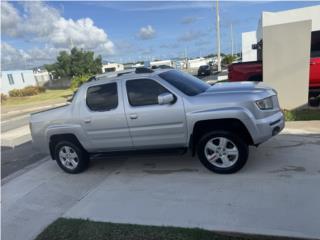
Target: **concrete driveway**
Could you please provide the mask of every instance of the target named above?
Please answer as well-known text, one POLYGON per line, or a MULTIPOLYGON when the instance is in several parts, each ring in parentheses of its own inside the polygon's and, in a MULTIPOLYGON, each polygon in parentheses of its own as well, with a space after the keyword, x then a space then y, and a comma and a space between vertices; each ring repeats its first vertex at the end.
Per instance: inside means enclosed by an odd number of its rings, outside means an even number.
POLYGON ((257 148, 250 148, 250 157, 248 163, 239 173, 231 175, 217 175, 206 170, 197 159, 188 155, 166 154, 156 154, 110 157, 93 161, 90 169, 82 174, 70 175, 63 173, 53 161, 47 161, 15 178, 7 180, 2 187, 2 237, 7 240, 18 239, 32 239, 50 223, 60 216, 75 218, 88 218, 94 220, 113 222, 190 227, 197 227, 214 230, 288 236, 320 239, 320 138, 320 128, 317 134, 290 129, 257 148))

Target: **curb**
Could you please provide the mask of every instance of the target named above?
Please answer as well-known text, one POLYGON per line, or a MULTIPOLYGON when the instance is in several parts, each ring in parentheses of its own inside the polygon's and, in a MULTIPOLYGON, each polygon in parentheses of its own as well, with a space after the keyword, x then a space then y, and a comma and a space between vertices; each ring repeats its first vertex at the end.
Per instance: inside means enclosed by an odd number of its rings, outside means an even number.
POLYGON ((37 167, 43 163, 51 159, 49 158, 51 157, 47 156, 30 165, 26 166, 23 168, 15 172, 14 172, 7 176, 1 179, 1 186, 2 186, 8 183, 12 180, 33 169, 37 167))
POLYGON ((67 103, 63 102, 65 103, 58 103, 44 106, 31 108, 22 110, 17 110, 11 111, 4 113, 0 114, 3 116, 1 117, 7 116, 19 114, 24 113, 30 113, 34 111, 40 110, 53 108, 56 107, 65 105, 67 103))

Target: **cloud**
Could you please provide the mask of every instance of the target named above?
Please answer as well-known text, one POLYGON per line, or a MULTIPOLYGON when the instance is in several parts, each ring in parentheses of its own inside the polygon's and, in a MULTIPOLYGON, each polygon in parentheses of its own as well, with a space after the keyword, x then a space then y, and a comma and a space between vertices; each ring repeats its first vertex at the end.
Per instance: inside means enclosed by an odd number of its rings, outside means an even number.
POLYGON ((19 24, 21 21, 21 19, 17 11, 10 3, 6 2, 2 2, 1 9, 1 28, 2 34, 12 37, 18 36, 20 31, 19 28, 19 24))
POLYGON ((199 20, 200 19, 202 18, 194 16, 188 16, 190 17, 185 17, 181 20, 181 24, 185 24, 186 25, 191 24, 199 20))
POLYGON ((178 36, 178 41, 183 41, 188 42, 196 40, 203 37, 204 33, 202 31, 196 30, 190 30, 184 33, 179 37, 178 36))
POLYGON ((145 27, 141 27, 138 33, 138 37, 143 40, 151 39, 155 37, 156 32, 151 25, 149 25, 145 27))
POLYGON ((14 47, 6 42, 1 42, 1 66, 3 70, 18 69, 28 69, 45 64, 46 63, 50 63, 54 61, 58 53, 64 49, 59 49, 47 46, 43 48, 35 48, 27 50, 18 49, 14 47))
MULTIPOLYGON (((19 12, 10 2, 3 2, 1 9, 1 27, 3 35, 11 38, 18 39, 30 42, 35 42, 42 45, 44 44, 48 47, 42 51, 47 52, 51 49, 50 52, 58 52, 63 49, 65 50, 74 47, 82 48, 86 50, 92 50, 101 55, 113 55, 115 50, 115 45, 109 38, 105 31, 95 25, 92 19, 88 18, 83 18, 75 20, 62 17, 58 10, 43 2, 38 2, 26 2, 20 3, 23 9, 19 12)), ((7 57, 6 61, 11 62, 11 65, 20 65, 20 62, 18 58, 20 50, 13 51, 12 46, 6 43, 1 46, 13 57, 7 57), (13 60, 17 60, 17 64, 12 64, 13 60)), ((24 54, 28 54, 33 57, 32 51, 42 50, 40 49, 30 51, 23 51, 24 54)))

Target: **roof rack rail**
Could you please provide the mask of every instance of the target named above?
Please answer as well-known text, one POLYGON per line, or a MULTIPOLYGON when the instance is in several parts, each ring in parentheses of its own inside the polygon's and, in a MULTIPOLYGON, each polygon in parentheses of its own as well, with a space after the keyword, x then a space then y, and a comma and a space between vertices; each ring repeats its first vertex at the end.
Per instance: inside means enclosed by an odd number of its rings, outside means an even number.
POLYGON ((154 71, 152 69, 144 67, 137 67, 135 71, 136 74, 145 73, 153 73, 154 71))

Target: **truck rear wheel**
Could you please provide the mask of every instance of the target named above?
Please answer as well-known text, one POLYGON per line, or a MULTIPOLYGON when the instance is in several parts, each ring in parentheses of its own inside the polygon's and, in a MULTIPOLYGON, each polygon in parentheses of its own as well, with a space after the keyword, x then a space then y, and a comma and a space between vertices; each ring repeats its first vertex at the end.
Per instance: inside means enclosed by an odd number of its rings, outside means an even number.
POLYGON ((65 171, 65 172, 75 174, 75 173, 79 173, 85 170, 88 166, 89 161, 89 157, 85 150, 80 146, 70 141, 61 141, 56 144, 55 149, 55 158, 59 167, 65 171))
POLYGON ((246 142, 236 135, 230 132, 226 131, 213 131, 203 136, 198 143, 197 150, 198 156, 203 165, 208 169, 216 173, 223 174, 229 174, 234 173, 240 170, 245 164, 247 160, 248 156, 248 146, 246 142))

